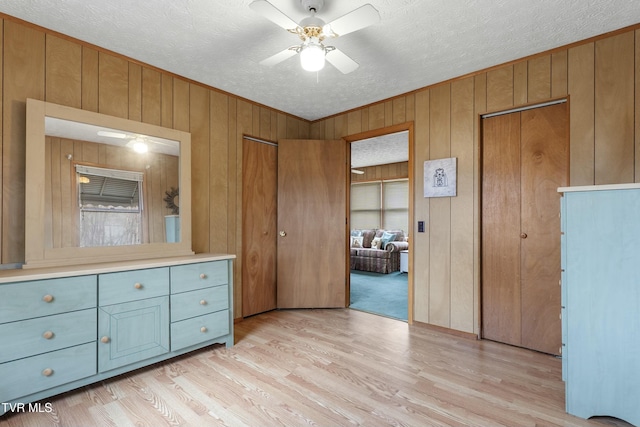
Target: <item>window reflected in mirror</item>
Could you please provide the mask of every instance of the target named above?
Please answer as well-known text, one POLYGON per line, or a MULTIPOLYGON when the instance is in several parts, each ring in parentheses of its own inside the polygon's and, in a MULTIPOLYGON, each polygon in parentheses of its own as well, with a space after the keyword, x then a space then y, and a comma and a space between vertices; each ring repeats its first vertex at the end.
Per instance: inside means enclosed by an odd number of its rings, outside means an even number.
POLYGON ((80 247, 111 246, 141 244, 143 240, 143 209, 144 203, 143 188, 144 172, 139 172, 118 170, 75 164, 78 193, 80 247))

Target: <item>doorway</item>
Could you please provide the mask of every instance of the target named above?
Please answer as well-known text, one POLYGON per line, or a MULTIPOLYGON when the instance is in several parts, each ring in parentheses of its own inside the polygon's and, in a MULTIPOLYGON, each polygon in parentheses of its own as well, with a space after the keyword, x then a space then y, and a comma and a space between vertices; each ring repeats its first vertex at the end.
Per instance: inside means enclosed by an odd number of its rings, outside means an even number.
POLYGON ((566 102, 482 118, 482 334, 484 338, 556 355, 560 353, 561 340, 560 301, 560 197, 556 188, 568 185, 568 118, 566 102))
POLYGON ((351 141, 350 216, 349 256, 350 270, 350 308, 405 321, 408 321, 409 293, 408 241, 410 192, 409 187, 409 132, 405 130, 363 139, 351 141))
MULTIPOLYGON (((282 140, 277 143, 267 143, 277 148, 276 164, 277 168, 276 197, 271 196, 269 200, 277 200, 277 224, 274 232, 264 231, 261 224, 248 225, 243 222, 243 251, 242 262, 243 279, 243 317, 276 308, 349 307, 349 280, 348 249, 345 240, 349 213, 348 200, 350 179, 346 168, 351 140, 367 138, 361 133, 358 138, 331 141, 311 140, 282 140), (257 233, 254 237, 267 236, 264 248, 271 248, 276 240, 275 286, 270 286, 274 281, 272 274, 260 275, 267 280, 258 280, 255 286, 264 286, 267 282, 269 306, 254 313, 244 304, 251 301, 256 290, 246 281, 252 265, 246 261, 252 256, 250 248, 253 243, 252 231, 257 233), (314 251, 300 250, 300 243, 315 242, 314 251), (317 235, 323 235, 319 241, 317 235)), ((260 185, 273 180, 264 178, 274 167, 252 165, 251 148, 242 151, 247 161, 243 172, 243 207, 243 215, 247 221, 256 221, 247 205, 252 202, 257 209, 257 215, 262 215, 265 205, 273 204, 259 198, 268 192, 255 186, 255 181, 260 180, 260 185), (259 173, 261 167, 267 168, 259 173)), ((411 260, 407 254, 405 261, 407 275, 408 311, 407 321, 411 322, 412 281, 409 275, 411 260)), ((392 126, 387 132, 407 131, 411 142, 413 128, 411 123, 392 126)), ((272 164, 272 157, 259 153, 264 150, 257 149, 253 159, 272 164)), ((245 148, 252 141, 259 143, 266 142, 250 137, 244 137, 245 148)), ((256 256, 262 256, 270 251, 258 251, 258 246, 254 245, 256 256)), ((408 224, 412 223, 410 198, 408 224)), ((409 161, 408 176, 412 175, 412 167, 409 161)), ((271 257, 268 270, 275 266, 271 257)), ((413 192, 410 178, 408 194, 413 192)))

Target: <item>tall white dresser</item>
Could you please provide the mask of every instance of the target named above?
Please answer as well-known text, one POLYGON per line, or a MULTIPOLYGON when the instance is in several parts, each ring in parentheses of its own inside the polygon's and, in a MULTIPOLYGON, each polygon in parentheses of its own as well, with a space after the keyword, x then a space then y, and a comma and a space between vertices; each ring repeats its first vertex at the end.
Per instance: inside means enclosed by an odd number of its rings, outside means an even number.
POLYGON ((584 418, 595 416, 612 416, 640 426, 640 184, 626 184, 559 188, 563 195, 561 204, 562 286, 563 377, 566 382, 566 409, 568 413, 584 418))

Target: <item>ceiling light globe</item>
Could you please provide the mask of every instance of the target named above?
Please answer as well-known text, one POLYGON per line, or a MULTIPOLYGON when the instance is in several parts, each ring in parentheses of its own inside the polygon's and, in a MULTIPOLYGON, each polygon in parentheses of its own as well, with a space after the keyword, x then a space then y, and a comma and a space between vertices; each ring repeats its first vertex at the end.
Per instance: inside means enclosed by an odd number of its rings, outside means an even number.
POLYGON ((136 139, 133 144, 133 150, 138 153, 145 153, 148 151, 148 147, 146 143, 140 139, 136 139))
POLYGON ((302 68, 307 71, 319 71, 324 67, 325 63, 325 50, 321 45, 317 44, 309 44, 303 48, 300 53, 300 59, 302 68))

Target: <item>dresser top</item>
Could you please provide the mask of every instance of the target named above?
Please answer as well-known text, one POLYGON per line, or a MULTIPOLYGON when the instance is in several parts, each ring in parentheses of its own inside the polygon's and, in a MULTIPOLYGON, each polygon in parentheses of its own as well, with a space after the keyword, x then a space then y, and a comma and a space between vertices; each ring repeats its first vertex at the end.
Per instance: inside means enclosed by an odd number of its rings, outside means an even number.
POLYGON ((616 184, 594 185, 583 186, 563 187, 559 187, 557 191, 560 193, 570 192, 591 191, 614 190, 631 189, 640 189, 640 183, 630 183, 626 184, 616 184))
POLYGON ((47 279, 97 274, 151 268, 155 268, 221 260, 229 260, 237 257, 231 254, 196 254, 187 256, 116 262, 90 264, 77 266, 73 266, 42 268, 0 270, 0 284, 6 283, 47 279))

